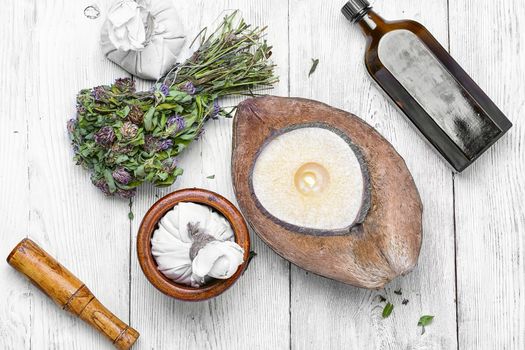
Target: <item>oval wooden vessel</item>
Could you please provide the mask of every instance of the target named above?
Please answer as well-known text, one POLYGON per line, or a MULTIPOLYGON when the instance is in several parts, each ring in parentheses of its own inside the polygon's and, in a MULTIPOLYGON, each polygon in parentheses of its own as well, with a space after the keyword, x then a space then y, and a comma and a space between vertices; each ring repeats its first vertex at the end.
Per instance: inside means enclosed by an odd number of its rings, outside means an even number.
POLYGON ((241 209, 259 237, 281 256, 300 267, 317 274, 359 287, 374 289, 381 288, 395 277, 409 272, 416 265, 420 250, 422 237, 422 205, 418 191, 404 161, 387 140, 370 126, 354 115, 315 101, 296 98, 285 98, 268 96, 246 100, 239 105, 234 121, 233 132, 232 175, 235 192, 241 209), (291 128, 295 125, 319 125, 320 123, 341 132, 359 147, 368 169, 371 202, 369 211, 362 223, 352 228, 343 236, 337 231, 332 235, 301 232, 272 218, 260 205, 253 191, 251 181, 253 165, 263 145, 282 130, 291 128))
POLYGON ((138 259, 141 267, 148 280, 159 290, 165 294, 180 300, 189 301, 203 301, 218 296, 234 284, 242 274, 248 264, 250 249, 250 238, 248 228, 242 215, 239 211, 230 201, 214 192, 202 189, 183 189, 167 195, 155 203, 148 211, 143 219, 138 233, 137 244, 138 259), (226 280, 215 280, 199 288, 177 283, 167 278, 158 270, 156 262, 151 251, 151 238, 161 218, 176 205, 181 202, 193 202, 209 206, 222 215, 230 222, 235 235, 235 240, 244 250, 244 261, 233 276, 226 280))

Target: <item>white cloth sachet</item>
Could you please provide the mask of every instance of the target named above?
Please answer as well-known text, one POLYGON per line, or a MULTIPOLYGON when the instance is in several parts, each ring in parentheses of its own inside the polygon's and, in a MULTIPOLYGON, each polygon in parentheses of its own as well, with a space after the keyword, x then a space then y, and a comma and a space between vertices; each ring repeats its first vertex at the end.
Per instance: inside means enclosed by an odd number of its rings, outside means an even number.
POLYGON ((175 65, 186 39, 184 28, 179 19, 173 0, 117 0, 110 9, 106 21, 102 27, 101 38, 101 47, 107 58, 120 66, 128 72, 143 79, 156 80, 160 78, 175 65))
POLYGON ((244 250, 234 240, 234 233, 228 221, 209 207, 204 205, 182 202, 177 205, 160 220, 158 229, 154 233, 151 241, 152 253, 157 263, 158 269, 168 278, 178 283, 198 287, 208 282, 210 278, 223 279, 228 279, 235 273, 244 260, 244 250))

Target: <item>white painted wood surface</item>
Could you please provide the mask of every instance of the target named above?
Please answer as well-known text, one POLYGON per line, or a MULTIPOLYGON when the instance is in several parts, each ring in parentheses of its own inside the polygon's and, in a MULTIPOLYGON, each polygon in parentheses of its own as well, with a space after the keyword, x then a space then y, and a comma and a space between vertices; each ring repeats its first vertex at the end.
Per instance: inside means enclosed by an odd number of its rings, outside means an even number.
MULTIPOLYGON (((110 309, 142 333, 136 349, 525 349, 525 262, 524 157, 525 131, 522 123, 525 89, 525 7, 520 0, 498 2, 486 0, 377 1, 376 9, 387 18, 413 18, 425 24, 516 124, 511 133, 464 174, 454 176, 372 83, 363 65, 364 39, 357 28, 346 22, 339 11, 344 1, 284 0, 177 0, 190 38, 202 27, 218 20, 223 10, 239 8, 250 23, 269 26, 269 37, 282 81, 272 94, 313 98, 356 113, 380 131, 405 158, 419 188, 424 204, 424 242, 417 270, 378 292, 361 290, 306 273, 278 257, 253 234, 253 249, 258 253, 245 276, 230 290, 215 300, 197 304, 182 303, 165 297, 146 281, 135 258, 135 236, 141 217, 157 198, 176 188, 201 187, 216 191, 235 201, 230 179, 231 120, 210 121, 205 135, 181 159, 186 174, 170 189, 142 188, 131 205, 136 219, 128 220, 129 202, 104 198, 90 183, 88 174, 73 164, 64 123, 74 112, 74 96, 79 89, 109 82, 127 74, 102 56, 97 44, 99 29, 111 0, 4 0, 0 16, 0 158, 2 162, 0 209, 3 227, 0 233, 0 258, 4 259, 13 246, 26 235, 34 239, 79 276, 110 309), (392 317, 382 321, 380 294, 396 304, 392 317), (437 316, 423 336, 416 324, 423 313, 437 316), (101 17, 88 20, 83 12, 88 5, 99 6, 101 17), (321 59, 316 73, 308 79, 312 57, 321 59), (401 288, 401 297, 393 292, 401 288)), ((111 349, 111 345, 80 321, 62 312, 3 262, 0 266, 0 349, 111 349)), ((138 82, 145 89, 150 83, 138 82)))

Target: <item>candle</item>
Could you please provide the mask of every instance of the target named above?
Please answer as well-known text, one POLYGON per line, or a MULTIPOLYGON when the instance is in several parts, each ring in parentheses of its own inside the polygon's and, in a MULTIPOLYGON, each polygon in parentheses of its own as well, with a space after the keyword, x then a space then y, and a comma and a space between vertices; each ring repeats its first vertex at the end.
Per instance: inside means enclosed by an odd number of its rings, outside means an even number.
POLYGON ((358 216, 363 204, 365 185, 360 158, 356 154, 349 140, 330 130, 320 127, 304 127, 285 132, 268 142, 255 161, 252 179, 255 196, 270 215, 283 222, 306 228, 324 230, 334 230, 347 228, 352 225, 358 216))

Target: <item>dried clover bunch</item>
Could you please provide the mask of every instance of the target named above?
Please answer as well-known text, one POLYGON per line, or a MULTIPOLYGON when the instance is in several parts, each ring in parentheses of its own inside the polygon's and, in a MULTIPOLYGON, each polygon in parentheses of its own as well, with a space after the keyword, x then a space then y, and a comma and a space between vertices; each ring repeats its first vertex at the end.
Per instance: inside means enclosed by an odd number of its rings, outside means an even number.
POLYGON ((170 186, 183 171, 178 167, 176 157, 195 139, 202 133, 204 122, 211 118, 230 115, 218 103, 219 98, 232 95, 247 94, 257 87, 270 86, 279 80, 274 76, 274 66, 269 60, 271 48, 262 37, 266 28, 253 28, 241 19, 237 20, 235 12, 227 16, 215 32, 208 37, 204 28, 195 40, 200 40, 200 48, 184 63, 176 66, 164 77, 157 82, 151 91, 136 92, 132 79, 117 79, 113 85, 81 90, 77 97, 77 117, 68 122, 68 130, 71 137, 77 163, 90 171, 93 184, 107 195, 116 195, 126 198, 134 197, 136 188, 146 181, 158 186, 170 186))

